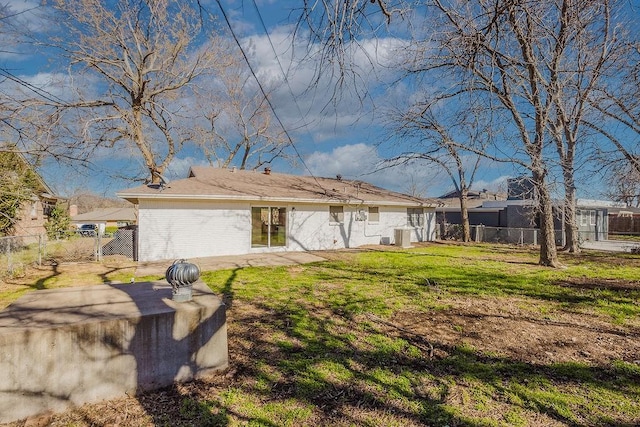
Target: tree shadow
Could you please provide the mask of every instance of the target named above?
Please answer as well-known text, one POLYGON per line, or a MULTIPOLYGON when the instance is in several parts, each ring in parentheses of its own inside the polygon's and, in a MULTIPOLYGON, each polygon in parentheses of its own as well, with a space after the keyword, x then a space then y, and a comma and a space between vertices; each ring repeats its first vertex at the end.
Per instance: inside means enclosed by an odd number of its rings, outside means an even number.
POLYGON ((55 263, 52 263, 52 273, 49 275, 38 279, 33 286, 34 289, 39 290, 46 289, 46 282, 60 275, 61 273, 59 269, 59 265, 57 262, 53 262, 55 263))
POLYGON ((488 420, 480 418, 476 421, 459 413, 451 404, 452 397, 475 384, 490 388, 497 397, 507 399, 509 405, 525 411, 536 411, 568 426, 621 425, 621 421, 602 415, 589 413, 589 408, 578 407, 568 410, 563 402, 571 400, 563 389, 593 389, 625 394, 631 400, 640 401, 640 373, 623 365, 591 366, 574 363, 541 364, 529 363, 498 356, 487 355, 470 348, 450 346, 440 342, 429 342, 426 337, 399 329, 390 334, 388 326, 379 330, 375 325, 360 333, 362 338, 336 333, 336 329, 361 330, 362 319, 356 320, 322 309, 310 309, 292 303, 277 307, 270 305, 257 305, 259 310, 270 314, 241 318, 245 323, 262 326, 245 332, 253 346, 250 359, 252 363, 239 367, 237 382, 248 382, 251 377, 269 381, 268 387, 247 389, 251 393, 262 395, 261 399, 274 400, 298 399, 306 402, 322 412, 324 420, 347 420, 357 425, 363 421, 353 415, 361 410, 389 414, 412 425, 454 425, 475 426, 485 425, 488 420), (275 343, 267 337, 274 331, 283 332, 288 337, 275 343), (335 367, 334 375, 324 372, 324 366, 335 367), (347 380, 336 380, 336 376, 347 377, 347 380), (380 346, 365 344, 380 341, 380 346), (347 325, 341 328, 336 325, 343 322, 347 325), (406 342, 397 349, 394 344, 406 342), (433 356, 434 349, 439 356, 433 356))
POLYGON ((211 407, 189 395, 181 385, 205 375, 210 375, 227 368, 226 306, 221 302, 217 307, 211 308, 213 296, 205 285, 193 285, 193 301, 179 303, 172 301, 171 287, 167 285, 140 292, 139 285, 109 285, 120 291, 126 293, 137 306, 141 316, 135 326, 135 331, 130 341, 129 347, 123 350, 135 358, 136 374, 136 391, 139 402, 156 425, 174 424, 180 419, 187 425, 227 425, 228 419, 223 412, 214 413, 211 407), (158 395, 171 404, 158 404, 158 395), (151 297, 157 301, 150 304, 151 297), (153 389, 158 391, 149 394, 153 389), (147 396, 157 396, 151 399, 147 396))
MULTIPOLYGON (((344 292, 338 305, 327 294, 312 303, 293 295, 272 300, 261 299, 243 303, 242 307, 229 312, 235 326, 232 338, 233 386, 263 403, 296 401, 313 407, 321 424, 375 425, 364 421, 365 414, 390 417, 392 423, 410 425, 438 425, 479 426, 497 422, 509 424, 508 418, 477 416, 466 415, 451 401, 462 393, 472 400, 474 393, 486 393, 499 409, 543 414, 550 419, 568 426, 615 425, 634 425, 627 412, 619 418, 611 410, 592 411, 591 406, 571 403, 572 393, 617 393, 633 401, 640 401, 640 371, 623 364, 588 365, 581 363, 548 363, 527 362, 482 352, 468 347, 450 345, 404 329, 388 321, 376 322, 369 317, 368 298, 356 293, 344 292)), ((337 271, 337 264, 324 263, 316 277, 318 282, 329 280, 336 283, 351 276, 348 272, 337 271)), ((226 293, 230 293, 240 271, 232 271, 223 286, 226 293)), ((373 280, 380 274, 359 270, 359 280, 373 280)), ((548 297, 543 291, 538 297, 548 297)))

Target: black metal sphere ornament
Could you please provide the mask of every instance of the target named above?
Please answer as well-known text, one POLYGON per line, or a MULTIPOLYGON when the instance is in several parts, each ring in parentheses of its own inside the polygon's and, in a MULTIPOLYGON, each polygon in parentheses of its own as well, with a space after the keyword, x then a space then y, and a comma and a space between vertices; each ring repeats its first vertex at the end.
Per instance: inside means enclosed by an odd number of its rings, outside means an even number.
POLYGON ((175 260, 168 268, 165 274, 166 279, 172 287, 173 300, 179 302, 183 302, 192 300, 192 284, 198 280, 200 275, 200 271, 197 265, 190 263, 184 259, 175 260))

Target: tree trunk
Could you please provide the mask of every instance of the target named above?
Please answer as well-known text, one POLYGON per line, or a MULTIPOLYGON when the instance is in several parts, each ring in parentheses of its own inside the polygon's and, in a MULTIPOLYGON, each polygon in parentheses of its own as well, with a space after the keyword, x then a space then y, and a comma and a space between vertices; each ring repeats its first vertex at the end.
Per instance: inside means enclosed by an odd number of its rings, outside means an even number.
POLYGON ((462 235, 463 242, 471 242, 470 232, 470 228, 468 212, 468 188, 461 188, 459 195, 461 211, 462 235))
POLYGON ((567 182, 565 179, 565 192, 564 213, 563 217, 565 237, 565 247, 562 249, 571 253, 579 253, 581 249, 579 245, 579 233, 576 218, 576 200, 575 196, 576 190, 572 182, 567 182))
POLYGON ((545 266, 553 267, 557 268, 563 266, 559 263, 555 239, 555 234, 553 216, 553 206, 551 196, 545 182, 544 174, 534 171, 532 175, 533 179, 538 195, 538 203, 540 219, 540 251, 539 264, 545 266))

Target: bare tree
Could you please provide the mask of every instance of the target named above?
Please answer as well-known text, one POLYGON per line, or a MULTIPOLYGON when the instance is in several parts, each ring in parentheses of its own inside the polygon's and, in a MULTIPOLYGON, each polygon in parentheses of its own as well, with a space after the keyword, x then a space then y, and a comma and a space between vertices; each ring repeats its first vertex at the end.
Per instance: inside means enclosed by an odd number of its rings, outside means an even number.
POLYGON ((216 35, 205 29, 205 24, 197 6, 188 1, 166 0, 119 0, 111 3, 98 0, 52 0, 48 3, 55 11, 56 26, 59 34, 40 41, 47 47, 56 47, 69 66, 68 102, 56 105, 55 118, 61 124, 76 126, 86 149, 131 147, 140 155, 153 183, 158 183, 167 167, 184 144, 192 138, 189 124, 196 113, 190 108, 190 99, 197 95, 198 84, 202 84, 216 65, 216 35))
MULTIPOLYGON (((498 152, 510 152, 514 162, 530 171, 535 184, 542 232, 540 256, 541 265, 559 266, 553 228, 553 206, 548 182, 557 170, 562 174, 567 208, 568 250, 577 251, 575 216, 575 157, 585 136, 585 125, 592 126, 589 116, 595 91, 610 74, 610 68, 622 58, 619 28, 613 25, 611 14, 621 3, 611 0, 547 0, 535 2, 520 0, 428 0, 414 5, 413 10, 425 5, 427 22, 411 45, 415 52, 410 71, 424 75, 424 82, 436 82, 447 87, 452 98, 464 92, 473 91, 484 97, 486 104, 506 117, 510 124, 503 129, 502 146, 496 148, 498 152)), ((366 31, 380 28, 380 23, 404 14, 411 9, 403 1, 366 3, 357 0, 316 3, 305 3, 303 18, 304 28, 311 28, 315 41, 323 43, 325 57, 333 55, 339 64, 349 45, 366 31), (381 12, 376 20, 373 12, 381 12)), ((635 110, 640 104, 636 102, 632 109, 622 113, 629 128, 635 127, 635 110)), ((627 103, 612 101, 606 109, 612 116, 627 103)), ((601 133, 617 138, 599 123, 595 123, 601 133)), ((627 150, 625 157, 634 160, 633 150, 627 150)), ((624 147, 619 137, 613 141, 624 147)))
POLYGON ((225 51, 228 62, 217 72, 211 99, 202 99, 200 108, 206 118, 205 127, 201 127, 197 140, 209 162, 220 167, 236 166, 240 169, 255 169, 276 159, 286 157, 285 151, 289 144, 285 133, 280 124, 275 121, 271 108, 264 95, 256 85, 255 79, 248 70, 237 47, 226 43, 225 51))
POLYGON ((550 123, 551 136, 555 142, 564 183, 564 218, 566 242, 565 248, 571 252, 579 252, 578 231, 576 216, 575 160, 581 146, 585 146, 588 137, 585 132, 586 122, 593 115, 594 109, 591 105, 590 101, 600 88, 606 85, 609 68, 614 64, 623 60, 624 45, 619 41, 619 32, 612 22, 612 12, 616 2, 604 0, 592 1, 566 1, 561 2, 557 12, 557 20, 548 34, 556 34, 549 51, 550 59, 547 64, 548 76, 544 81, 545 89, 554 100, 555 107, 552 111, 550 123))
POLYGON ((594 71, 586 64, 599 66, 603 63, 603 50, 591 52, 594 46, 587 41, 596 40, 606 47, 609 34, 606 24, 600 20, 594 23, 594 15, 609 10, 610 4, 605 0, 594 2, 584 0, 548 1, 461 1, 432 0, 430 11, 435 20, 430 26, 438 29, 417 51, 414 71, 442 76, 449 75, 451 97, 468 90, 484 95, 486 103, 494 109, 500 109, 511 125, 504 129, 513 136, 503 135, 503 142, 516 142, 510 148, 514 161, 530 170, 536 190, 541 233, 540 265, 558 266, 553 219, 553 203, 548 183, 555 166, 560 164, 571 204, 575 205, 574 166, 574 155, 588 95, 600 77, 598 70, 594 71), (556 141, 556 157, 559 153, 561 158, 559 163, 548 147, 548 141, 556 141))
MULTIPOLYGON (((629 38, 620 37, 624 43, 620 48, 620 59, 608 71, 610 84, 599 86, 596 94, 589 99, 590 104, 599 114, 586 120, 586 125, 608 140, 614 148, 613 152, 599 145, 595 158, 600 163, 607 164, 613 161, 619 161, 619 155, 622 155, 622 161, 627 163, 633 171, 640 173, 640 145, 638 141, 640 134, 640 42, 635 34, 631 33, 629 38)), ((634 25, 632 20, 627 27, 637 26, 637 17, 634 25)), ((622 166, 623 171, 627 168, 622 166)))
POLYGON ((60 144, 46 137, 50 130, 56 124, 50 120, 55 117, 49 115, 50 109, 43 106, 42 100, 53 103, 65 102, 39 85, 30 81, 28 77, 19 74, 21 61, 34 55, 33 46, 26 45, 25 32, 34 27, 39 28, 37 18, 34 22, 33 12, 39 8, 38 2, 26 2, 22 3, 10 2, 0 4, 0 57, 2 61, 0 65, 0 150, 13 152, 20 156, 26 156, 31 164, 39 164, 44 157, 51 157, 58 159, 73 159, 73 144, 60 144))
POLYGON ((606 191, 605 195, 612 200, 625 203, 627 206, 640 207, 640 171, 636 170, 630 163, 626 163, 623 161, 606 169, 606 172, 609 178, 609 187, 606 191))
POLYGON ((477 113, 471 104, 462 107, 458 106, 457 111, 453 112, 440 106, 435 113, 433 106, 419 102, 390 119, 395 134, 407 144, 412 141, 409 151, 403 153, 387 161, 393 164, 409 162, 418 159, 441 169, 448 176, 456 191, 460 203, 463 241, 468 243, 471 239, 468 209, 468 196, 483 156, 476 153, 483 152, 487 144, 490 133, 479 121, 483 116, 477 113), (464 147, 475 147, 475 153, 468 151, 464 147))

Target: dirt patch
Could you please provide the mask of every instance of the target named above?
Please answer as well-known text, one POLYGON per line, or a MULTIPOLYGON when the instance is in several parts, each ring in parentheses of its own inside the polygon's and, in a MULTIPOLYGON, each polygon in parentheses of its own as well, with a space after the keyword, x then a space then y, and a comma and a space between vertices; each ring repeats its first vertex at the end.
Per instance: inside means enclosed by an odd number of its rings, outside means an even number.
POLYGON ((569 278, 556 284, 560 286, 593 290, 593 289, 610 290, 640 290, 640 281, 631 282, 631 281, 616 279, 602 279, 582 278, 579 277, 575 278, 569 278))
POLYGON ((593 314, 560 312, 554 312, 544 315, 530 311, 527 300, 511 299, 455 299, 447 310, 438 310, 427 313, 399 312, 392 318, 391 322, 406 331, 430 342, 434 347, 437 356, 438 350, 466 345, 485 353, 531 364, 544 364, 574 362, 601 365, 617 360, 640 364, 640 329, 632 327, 617 327, 593 314))
MULTIPOLYGON (((542 370, 548 378, 554 379, 552 365, 575 362, 584 364, 597 370, 619 360, 640 365, 640 326, 635 318, 626 325, 617 325, 604 315, 552 302, 521 297, 481 297, 447 296, 444 307, 427 311, 401 310, 386 319, 368 313, 348 314, 338 306, 310 305, 302 310, 330 329, 327 342, 304 342, 304 337, 291 333, 295 315, 263 306, 257 297, 252 304, 239 299, 227 301, 227 310, 230 369, 218 375, 144 394, 88 405, 63 414, 47 415, 11 425, 15 427, 27 425, 76 426, 223 425, 249 423, 245 415, 234 410, 242 406, 227 402, 234 398, 233 391, 241 389, 262 406, 294 401, 299 397, 303 382, 290 377, 290 371, 279 369, 278 362, 295 359, 295 355, 327 361, 336 361, 358 375, 372 372, 371 364, 378 363, 385 368, 423 372, 448 369, 447 360, 459 348, 472 349, 473 357, 482 362, 483 358, 518 370, 518 362, 529 365, 531 370, 542 370), (366 353, 368 349, 362 345, 354 355, 348 343, 367 341, 365 323, 388 336, 404 338, 420 350, 424 357, 404 358, 402 353, 394 353, 393 359, 366 353), (330 346, 332 342, 345 343, 345 349, 330 346), (311 344, 318 347, 318 355, 308 348, 311 344)), ((303 425, 373 425, 372 418, 379 424, 421 425, 401 403, 383 401, 390 395, 381 393, 371 381, 361 388, 353 386, 357 380, 341 388, 340 381, 333 378, 307 398, 311 413, 303 425)), ((444 403, 463 408, 468 416, 482 416, 487 410, 480 404, 470 404, 477 383, 466 385, 462 374, 456 384, 443 382, 411 384, 411 392, 432 404, 430 410, 436 411, 444 403)), ((127 265, 107 265, 98 270, 94 264, 60 265, 42 272, 45 276, 64 271, 65 275, 95 274, 99 284, 119 269, 126 271, 127 265)), ((564 280, 560 286, 623 291, 639 290, 639 282, 609 279, 599 280, 577 278, 564 280)), ((544 426, 569 425, 616 425, 608 424, 570 422, 549 410, 523 405, 521 409, 529 425, 544 426)), ((347 251, 321 252, 324 259, 349 262, 355 252, 381 250, 375 247, 347 251)), ((341 288, 339 280, 316 283, 314 290, 319 296, 341 288)), ((493 413, 508 413, 513 404, 505 399, 494 399, 491 403, 493 413)), ((522 263, 507 248, 494 253, 497 259, 522 263)), ((296 265, 287 268, 292 277, 302 274, 309 267, 296 265)))

